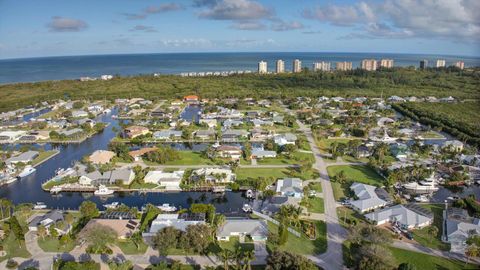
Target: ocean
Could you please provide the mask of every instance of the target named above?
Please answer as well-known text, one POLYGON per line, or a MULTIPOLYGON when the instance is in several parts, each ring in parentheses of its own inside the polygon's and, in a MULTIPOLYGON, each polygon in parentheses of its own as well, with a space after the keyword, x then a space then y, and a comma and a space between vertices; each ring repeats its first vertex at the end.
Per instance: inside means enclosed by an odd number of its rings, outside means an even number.
POLYGON ((361 59, 372 58, 376 59, 387 58, 393 59, 395 66, 418 66, 420 60, 425 59, 429 60, 429 66, 433 66, 436 59, 445 59, 448 66, 459 60, 464 61, 466 67, 480 66, 480 57, 466 56, 436 55, 404 54, 370 53, 342 53, 266 52, 258 53, 180 53, 158 54, 132 54, 110 55, 69 56, 34 58, 12 59, 0 60, 0 84, 22 82, 32 82, 50 80, 77 79, 83 76, 98 77, 103 74, 122 75, 133 75, 159 73, 164 74, 179 74, 183 72, 195 72, 245 70, 256 71, 258 62, 262 60, 267 61, 269 71, 273 71, 275 67, 275 60, 280 59, 285 60, 285 68, 291 71, 293 59, 301 59, 303 67, 311 68, 314 61, 322 61, 332 62, 332 69, 336 61, 352 61, 354 68, 359 66, 361 59))

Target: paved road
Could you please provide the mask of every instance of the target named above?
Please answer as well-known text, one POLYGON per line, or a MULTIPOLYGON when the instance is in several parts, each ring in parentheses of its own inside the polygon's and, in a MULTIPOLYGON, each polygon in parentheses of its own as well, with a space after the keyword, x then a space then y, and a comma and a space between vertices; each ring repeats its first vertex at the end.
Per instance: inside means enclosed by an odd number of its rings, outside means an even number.
POLYGON ((326 165, 319 150, 316 145, 310 128, 306 127, 303 123, 297 121, 301 131, 305 134, 315 157, 315 162, 312 166, 320 172, 320 178, 309 182, 321 182, 325 209, 324 219, 327 225, 327 252, 316 256, 309 256, 309 258, 324 269, 343 269, 343 265, 342 244, 346 238, 347 232, 339 223, 336 210, 336 203, 333 195, 333 191, 328 174, 326 169, 326 165))

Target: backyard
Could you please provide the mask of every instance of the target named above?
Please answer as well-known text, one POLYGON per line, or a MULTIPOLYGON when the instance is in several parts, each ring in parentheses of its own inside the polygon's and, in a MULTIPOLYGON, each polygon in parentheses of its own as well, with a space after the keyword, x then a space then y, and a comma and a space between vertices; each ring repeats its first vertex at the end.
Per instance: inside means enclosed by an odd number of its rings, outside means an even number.
POLYGON ((358 182, 381 187, 383 184, 383 178, 372 169, 370 167, 362 165, 356 165, 352 166, 348 165, 327 166, 327 170, 330 178, 333 180, 334 178, 341 170, 345 173, 346 179, 345 183, 342 184, 338 182, 334 181, 332 183, 332 187, 334 192, 334 196, 336 200, 347 196, 350 185, 354 182, 358 182))
POLYGON ((425 204, 421 206, 433 212, 434 218, 432 226, 436 226, 438 229, 438 233, 434 238, 428 231, 428 227, 413 231, 414 239, 420 244, 427 247, 440 250, 447 251, 449 250, 449 244, 442 242, 441 239, 442 229, 444 204, 425 204))
MULTIPOLYGON (((278 247, 280 250, 305 255, 311 255, 320 254, 325 252, 327 248, 326 231, 326 224, 321 221, 315 221, 317 236, 316 240, 310 240, 302 233, 301 237, 298 237, 290 233, 289 234, 287 242, 283 245, 278 247)), ((278 230, 278 226, 268 221, 268 226, 270 233, 277 234, 278 230)), ((267 247, 270 251, 273 248, 271 244, 267 242, 267 247)))

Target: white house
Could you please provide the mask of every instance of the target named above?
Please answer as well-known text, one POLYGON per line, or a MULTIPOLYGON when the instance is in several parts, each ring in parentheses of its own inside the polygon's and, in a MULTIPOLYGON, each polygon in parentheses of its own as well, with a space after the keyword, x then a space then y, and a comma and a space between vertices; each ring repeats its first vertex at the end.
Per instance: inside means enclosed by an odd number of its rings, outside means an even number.
POLYGON ((292 197, 298 198, 302 198, 303 196, 303 183, 301 179, 295 178, 286 178, 284 179, 280 179, 277 181, 276 188, 276 192, 282 195, 292 197))
POLYGON ((229 241, 231 237, 235 236, 238 237, 243 238, 246 236, 250 236, 253 241, 266 241, 268 234, 268 228, 266 223, 264 220, 254 219, 227 219, 223 225, 218 228, 217 233, 217 240, 222 241, 229 241))
POLYGON ((356 200, 350 200, 350 204, 353 209, 361 213, 367 212, 378 208, 386 206, 388 202, 382 199, 380 199, 376 192, 377 187, 360 183, 355 182, 349 187, 355 194, 358 199, 356 200))
POLYGON ((179 171, 170 172, 154 171, 149 171, 145 177, 144 180, 145 183, 153 183, 161 185, 159 186, 164 186, 166 190, 181 190, 180 185, 181 182, 185 171, 181 170, 179 171))
POLYGON ((18 140, 21 137, 27 134, 27 132, 25 131, 4 131, 0 132, 0 140, 13 142, 14 141, 18 140))
POLYGON ((397 225, 404 229, 417 229, 425 227, 431 224, 433 220, 433 216, 427 216, 404 206, 405 205, 395 205, 387 208, 374 211, 365 215, 366 219, 372 222, 377 225, 381 225, 389 222, 397 225))
POLYGON ((459 152, 461 152, 463 150, 464 146, 462 142, 457 140, 453 140, 451 141, 447 141, 443 144, 443 148, 449 148, 454 151, 459 152))
POLYGON ((173 227, 177 229, 182 231, 186 231, 187 227, 191 225, 205 224, 205 214, 201 213, 194 214, 185 213, 181 214, 159 214, 156 219, 152 221, 150 228, 148 232, 143 234, 144 237, 150 237, 155 235, 159 231, 167 227, 173 227))
POLYGON ((452 252, 464 254, 465 249, 467 246, 466 242, 469 237, 473 235, 480 235, 480 219, 470 217, 467 211, 462 209, 456 208, 450 208, 444 212, 444 225, 445 223, 444 232, 442 238, 444 242, 450 243, 450 251, 452 252))
POLYGON ((286 134, 282 134, 276 135, 274 137, 274 141, 277 145, 282 146, 289 144, 293 144, 294 145, 297 139, 297 136, 291 133, 284 133, 286 134))
POLYGON ((204 176, 206 181, 208 181, 218 183, 229 183, 234 181, 235 179, 235 174, 233 173, 231 169, 225 168, 217 168, 211 167, 213 168, 203 168, 195 170, 192 173, 192 177, 197 179, 197 181, 199 177, 204 176))

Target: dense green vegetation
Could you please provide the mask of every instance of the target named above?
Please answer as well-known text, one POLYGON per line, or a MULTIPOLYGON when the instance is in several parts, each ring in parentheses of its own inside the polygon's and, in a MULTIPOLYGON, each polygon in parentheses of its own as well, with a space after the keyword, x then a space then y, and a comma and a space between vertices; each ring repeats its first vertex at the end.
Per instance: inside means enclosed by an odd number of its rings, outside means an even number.
POLYGON ((407 68, 396 68, 396 69, 371 72, 356 70, 347 72, 286 74, 271 76, 260 76, 256 74, 221 77, 184 77, 168 75, 156 77, 150 76, 122 77, 107 81, 103 80, 83 82, 72 80, 9 84, 0 86, 0 112, 44 101, 62 98, 111 99, 122 97, 142 97, 151 99, 162 98, 180 98, 187 94, 196 93, 204 97, 214 97, 219 98, 232 96, 245 97, 245 96, 282 98, 300 96, 340 95, 345 96, 380 96, 382 92, 384 96, 394 95, 437 96, 452 96, 462 98, 479 98, 478 88, 480 76, 479 71, 463 71, 431 70, 417 71, 407 68))
POLYGON ((466 141, 475 145, 480 145, 480 117, 477 116, 480 109, 480 102, 447 103, 412 103, 394 104, 394 108, 401 112, 403 114, 424 124, 429 125, 443 131, 447 132, 463 141, 466 141))

